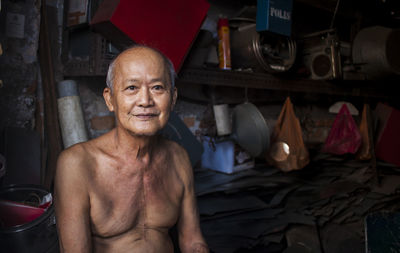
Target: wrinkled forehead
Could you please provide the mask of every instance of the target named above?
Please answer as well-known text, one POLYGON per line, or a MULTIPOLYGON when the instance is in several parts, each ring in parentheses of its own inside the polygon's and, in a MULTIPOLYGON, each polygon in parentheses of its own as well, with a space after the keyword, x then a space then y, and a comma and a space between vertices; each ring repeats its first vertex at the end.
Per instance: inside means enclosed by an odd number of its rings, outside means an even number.
POLYGON ((150 71, 155 74, 159 74, 163 78, 170 84, 170 80, 169 79, 167 66, 165 61, 163 57, 156 51, 149 48, 143 48, 140 47, 129 49, 118 56, 116 60, 116 66, 115 72, 120 73, 126 71, 139 71, 147 67, 147 71, 150 71))
POLYGON ((145 59, 153 59, 158 61, 163 62, 162 56, 156 51, 150 48, 142 47, 135 47, 126 50, 119 55, 117 59, 118 61, 118 58, 122 59, 126 58, 135 59, 140 59, 138 60, 145 59))

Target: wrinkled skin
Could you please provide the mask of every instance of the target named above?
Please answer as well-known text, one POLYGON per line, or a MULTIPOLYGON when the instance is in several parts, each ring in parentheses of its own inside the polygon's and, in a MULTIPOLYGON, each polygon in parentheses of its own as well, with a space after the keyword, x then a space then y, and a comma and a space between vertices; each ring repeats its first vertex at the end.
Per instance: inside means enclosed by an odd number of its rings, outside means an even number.
POLYGON ((165 126, 176 99, 176 90, 171 88, 162 59, 158 53, 148 48, 138 47, 124 52, 117 57, 113 90, 106 88, 103 93, 108 108, 116 114, 116 128, 98 138, 75 145, 63 151, 58 160, 55 182, 55 205, 61 252, 173 252, 173 246, 167 231, 176 224, 178 231, 181 252, 208 252, 207 246, 201 233, 193 185, 193 175, 189 159, 184 149, 176 143, 163 139, 156 133, 165 126))

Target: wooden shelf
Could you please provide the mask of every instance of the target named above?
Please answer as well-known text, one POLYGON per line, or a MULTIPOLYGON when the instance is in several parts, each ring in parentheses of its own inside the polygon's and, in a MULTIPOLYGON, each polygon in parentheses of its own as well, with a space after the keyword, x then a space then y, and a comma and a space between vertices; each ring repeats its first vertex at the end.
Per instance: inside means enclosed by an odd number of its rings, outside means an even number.
POLYGON ((209 69, 183 68, 177 77, 177 82, 180 86, 186 83, 192 84, 218 86, 223 86, 258 89, 264 89, 284 91, 310 93, 345 96, 364 97, 379 98, 386 99, 395 94, 390 88, 390 84, 383 86, 376 82, 366 81, 329 81, 305 79, 295 79, 282 76, 277 76, 266 73, 254 73, 213 69, 209 69))

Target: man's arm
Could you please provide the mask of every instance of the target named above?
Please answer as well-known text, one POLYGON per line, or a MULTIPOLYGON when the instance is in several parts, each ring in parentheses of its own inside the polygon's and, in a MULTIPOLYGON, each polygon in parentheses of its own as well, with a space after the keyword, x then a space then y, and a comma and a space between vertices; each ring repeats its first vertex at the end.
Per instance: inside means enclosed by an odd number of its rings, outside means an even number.
POLYGON ((182 202, 180 215, 177 226, 178 230, 179 238, 179 244, 180 248, 183 253, 209 253, 208 247, 202 235, 200 226, 199 217, 194 189, 194 183, 193 174, 189 158, 185 150, 181 148, 182 150, 178 152, 179 154, 179 162, 178 160, 180 174, 184 185, 184 193, 182 202))
POLYGON ((55 180, 55 204, 56 220, 58 232, 60 249, 61 253, 79 253, 92 251, 89 215, 89 197, 87 187, 87 171, 84 167, 81 159, 83 150, 80 146, 75 146, 70 149, 63 151, 58 158, 55 180))

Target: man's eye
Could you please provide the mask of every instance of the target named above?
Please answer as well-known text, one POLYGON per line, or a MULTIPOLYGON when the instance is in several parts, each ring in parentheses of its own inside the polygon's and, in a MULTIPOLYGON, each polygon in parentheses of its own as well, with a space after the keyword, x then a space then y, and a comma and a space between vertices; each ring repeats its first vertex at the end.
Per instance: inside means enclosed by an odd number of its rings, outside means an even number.
POLYGON ((152 89, 157 90, 162 90, 165 88, 161 85, 156 85, 152 87, 154 88, 152 89))
POLYGON ((133 90, 137 89, 137 87, 132 85, 130 86, 128 86, 127 89, 129 90, 133 90))

